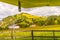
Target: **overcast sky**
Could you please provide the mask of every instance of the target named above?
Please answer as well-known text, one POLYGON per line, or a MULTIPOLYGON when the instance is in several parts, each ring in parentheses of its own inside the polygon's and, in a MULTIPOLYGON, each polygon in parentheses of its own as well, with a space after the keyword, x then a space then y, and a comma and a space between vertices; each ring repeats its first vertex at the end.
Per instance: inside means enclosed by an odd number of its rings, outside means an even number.
MULTIPOLYGON (((46 6, 42 6, 44 7, 40 7, 28 8, 24 8, 20 9, 23 11, 21 12, 25 12, 33 15, 43 16, 56 15, 60 15, 60 6, 48 6, 50 7, 46 6)), ((8 16, 12 15, 19 14, 18 7, 7 3, 0 2, 0 20, 8 16)))

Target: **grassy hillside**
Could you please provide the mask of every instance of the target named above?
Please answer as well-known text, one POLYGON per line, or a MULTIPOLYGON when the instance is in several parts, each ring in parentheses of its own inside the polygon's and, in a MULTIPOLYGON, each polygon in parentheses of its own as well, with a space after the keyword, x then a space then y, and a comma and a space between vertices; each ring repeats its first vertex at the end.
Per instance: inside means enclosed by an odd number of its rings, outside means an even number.
MULTIPOLYGON (((35 25, 34 28, 36 26, 40 26, 38 27, 43 26, 44 27, 49 25, 60 25, 60 16, 53 15, 51 16, 46 17, 44 16, 36 16, 26 13, 20 13, 22 14, 18 14, 11 16, 9 16, 3 19, 0 23, 0 27, 3 28, 8 28, 10 26, 15 24, 16 25, 20 27, 21 28, 33 27, 32 25, 35 25)), ((53 26, 53 27, 54 27, 55 26, 53 26)))
MULTIPOLYGON (((0 23, 0 27, 5 28, 14 24, 16 24, 24 28, 27 27, 29 27, 31 25, 37 23, 35 22, 39 22, 39 20, 42 22, 43 21, 47 18, 44 17, 36 16, 30 14, 24 13, 20 13, 22 14, 12 15, 14 16, 9 16, 3 19, 0 23)), ((41 24, 42 24, 43 23, 41 23, 41 24)))
MULTIPOLYGON (((60 0, 20 0, 21 2, 22 7, 29 8, 27 7, 32 7, 45 6, 60 6, 60 0)), ((0 0, 0 1, 5 2, 16 5, 18 5, 18 1, 16 0, 0 0)))

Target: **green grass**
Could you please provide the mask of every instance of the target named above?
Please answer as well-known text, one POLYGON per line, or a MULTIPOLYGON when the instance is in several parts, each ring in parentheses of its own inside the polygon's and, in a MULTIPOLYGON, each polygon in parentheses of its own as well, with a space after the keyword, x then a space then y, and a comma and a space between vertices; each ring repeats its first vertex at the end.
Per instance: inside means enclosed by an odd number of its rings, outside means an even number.
MULTIPOLYGON (((17 38, 13 38, 16 40, 31 40, 31 38, 27 36, 31 36, 31 32, 27 30, 30 30, 60 30, 60 25, 48 25, 50 26, 45 26, 37 27, 39 26, 32 28, 24 28, 18 29, 14 31, 13 36, 17 38), (28 31, 26 33, 25 30, 26 30, 28 31), (25 35, 27 38, 24 38, 25 35), (18 37, 19 37, 19 38, 18 39, 18 37)), ((0 33, 0 40, 12 40, 11 37, 11 30, 1 30, 0 33), (8 37, 9 37, 9 38, 8 39, 8 37)), ((34 36, 53 36, 52 32, 34 32, 34 36)), ((53 38, 46 38, 34 37, 35 40, 53 40, 53 38)), ((55 32, 55 36, 60 36, 60 32, 55 32)), ((60 40, 60 38, 55 38, 59 40, 60 40)))
MULTIPOLYGON (((29 30, 60 30, 60 25, 38 26, 37 27, 32 27, 31 29, 29 26, 28 28, 20 28, 20 29, 16 29, 16 30, 14 30, 14 34, 15 36, 31 36, 31 32, 29 30), (27 32, 23 32, 27 30, 27 32)), ((5 36, 11 36, 11 30, 0 30, 0 37, 2 37, 2 36, 5 37, 5 36)), ((52 36, 52 32, 48 32, 48 33, 47 32, 34 32, 34 34, 35 36, 47 35, 48 36, 49 35, 49 36, 52 36), (47 34, 48 34, 48 35, 47 34)), ((56 35, 60 36, 60 32, 56 32, 56 35)))
MULTIPOLYGON (((13 34, 14 37, 17 37, 13 39, 18 40, 32 40, 30 39, 32 38, 27 36, 31 36, 31 32, 24 32, 20 31, 20 32, 16 30, 13 34), (24 38, 25 35, 26 38, 24 38)), ((1 32, 0 35, 0 40, 12 40, 11 37, 11 32, 7 31, 3 31, 3 32, 0 31, 1 32), (8 37, 9 37, 9 38, 8 39, 8 37)), ((34 36, 53 36, 53 33, 51 32, 34 32, 34 36)), ((35 40, 53 40, 53 38, 46 38, 34 37, 35 40)), ((55 32, 55 36, 60 36, 60 32, 55 32)), ((59 40, 60 40, 60 38, 55 38, 59 40)))
MULTIPOLYGON (((33 40, 30 38, 18 38, 12 39, 8 38, 10 39, 3 38, 5 39, 0 39, 1 40, 33 40)), ((37 37, 39 38, 34 38, 34 40, 54 40, 54 38, 43 38, 37 37)), ((55 38, 56 40, 60 40, 60 38, 55 38)))
MULTIPOLYGON (((20 0, 21 2, 22 7, 29 8, 30 7, 34 7, 45 6, 49 4, 51 6, 60 6, 60 0, 20 0)), ((11 4, 18 5, 17 1, 18 2, 17 0, 0 0, 1 1, 6 2, 11 4)))

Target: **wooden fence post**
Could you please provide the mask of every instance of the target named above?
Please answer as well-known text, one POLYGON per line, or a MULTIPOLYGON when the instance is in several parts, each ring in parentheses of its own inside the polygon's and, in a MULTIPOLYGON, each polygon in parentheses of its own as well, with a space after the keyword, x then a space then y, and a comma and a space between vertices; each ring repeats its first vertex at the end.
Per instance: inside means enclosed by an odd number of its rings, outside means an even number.
POLYGON ((55 40, 55 31, 53 29, 53 40, 55 40))
POLYGON ((14 31, 12 27, 11 32, 11 39, 13 40, 13 31, 14 31))
POLYGON ((32 29, 31 32, 32 40, 34 40, 34 34, 32 29))

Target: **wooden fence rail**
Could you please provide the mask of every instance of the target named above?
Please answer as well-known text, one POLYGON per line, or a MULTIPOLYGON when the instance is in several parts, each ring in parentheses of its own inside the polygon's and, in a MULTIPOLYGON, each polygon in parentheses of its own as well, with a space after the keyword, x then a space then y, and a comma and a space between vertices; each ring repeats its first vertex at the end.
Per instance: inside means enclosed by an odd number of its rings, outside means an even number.
MULTIPOLYGON (((60 38, 60 34, 59 33, 60 33, 60 30, 25 30, 26 31, 14 30, 14 31, 11 30, 11 33, 10 34, 12 35, 8 37, 13 40, 16 40, 16 38, 19 38, 20 40, 22 37, 23 39, 25 38, 27 39, 30 38, 30 40, 35 40, 35 38, 37 38, 36 40, 38 40, 39 37, 39 40, 42 40, 42 39, 45 40, 45 38, 50 40, 51 37, 53 40, 58 40, 58 38, 60 38), (16 35, 16 33, 19 33, 19 35, 16 35), (20 37, 19 35, 21 35, 20 37), (20 34, 20 33, 22 33, 20 34), (45 34, 45 33, 47 33, 45 34), (27 34, 25 35, 25 34, 27 34), (14 33, 15 33, 15 34, 14 33), (28 34, 29 33, 29 34, 28 34), (22 35, 21 34, 22 34, 22 35), (56 35, 57 34, 57 35, 56 35)), ((6 39, 8 36, 5 37, 6 39)), ((2 33, 7 34, 3 32, 2 33)), ((60 39, 59 40, 60 40, 60 39)))
POLYGON ((60 38, 60 36, 55 36, 55 32, 60 32, 60 30, 31 30, 31 34, 32 40, 34 40, 34 37, 46 38, 53 38, 53 40, 58 40, 55 38, 60 38), (34 36, 34 32, 49 32, 47 33, 52 32, 52 36, 34 36))

